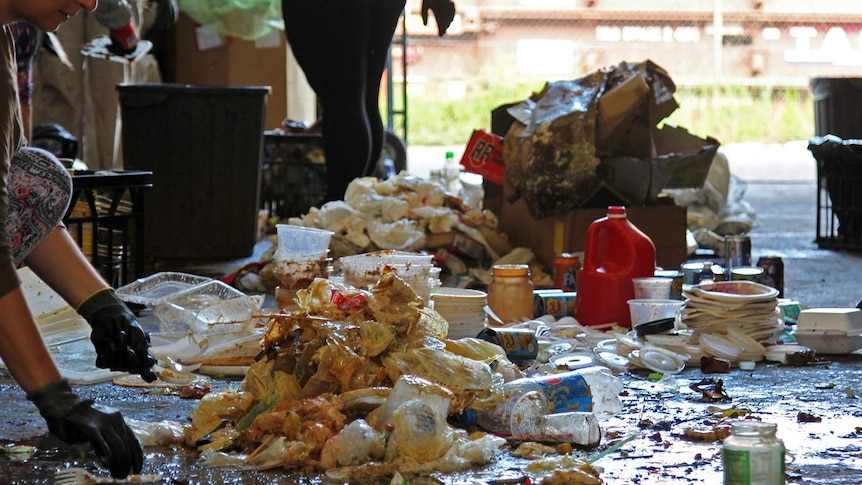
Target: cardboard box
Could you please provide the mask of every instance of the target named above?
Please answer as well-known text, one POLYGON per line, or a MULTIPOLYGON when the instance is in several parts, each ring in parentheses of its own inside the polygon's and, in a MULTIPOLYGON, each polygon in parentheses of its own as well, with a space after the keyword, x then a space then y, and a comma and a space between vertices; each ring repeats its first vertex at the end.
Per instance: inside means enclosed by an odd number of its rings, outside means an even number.
POLYGON ((224 36, 220 37, 221 43, 217 45, 202 45, 198 36, 200 25, 182 12, 174 28, 174 47, 171 60, 176 82, 182 84, 228 86, 270 86, 265 115, 265 127, 271 129, 279 127, 286 117, 287 107, 287 44, 280 30, 274 38, 278 40, 278 45, 271 45, 224 36))
POLYGON ((617 157, 606 157, 602 159, 603 172, 609 184, 622 194, 634 205, 649 205, 654 203, 663 189, 697 188, 703 187, 719 145, 718 141, 711 138, 703 139, 693 135, 683 128, 665 125, 660 129, 653 130, 652 138, 656 154, 649 158, 617 157))
MULTIPOLYGON (((499 221, 498 230, 507 235, 512 245, 530 248, 541 262, 548 267, 553 267, 553 261, 557 253, 566 252, 580 252, 584 250, 587 229, 594 220, 607 216, 607 208, 581 209, 570 212, 559 218, 548 218, 537 220, 532 217, 523 198, 513 203, 502 200, 489 200, 487 205, 496 207, 499 221)), ((686 234, 687 225, 686 208, 671 204, 661 205, 627 207, 628 219, 651 239, 656 247, 656 264, 663 268, 676 269, 687 259, 686 234)))

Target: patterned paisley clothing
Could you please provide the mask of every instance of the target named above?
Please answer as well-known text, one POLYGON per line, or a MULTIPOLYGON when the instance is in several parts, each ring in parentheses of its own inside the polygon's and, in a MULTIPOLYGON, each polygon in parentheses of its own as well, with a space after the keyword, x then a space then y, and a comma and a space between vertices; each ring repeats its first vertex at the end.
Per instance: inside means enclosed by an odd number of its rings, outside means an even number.
POLYGON ((19 286, 16 267, 44 237, 61 223, 71 196, 71 178, 60 162, 48 152, 32 148, 22 148, 25 142, 22 131, 17 84, 17 71, 12 34, 8 26, 4 26, 0 38, 0 224, 0 297, 5 295, 19 286))

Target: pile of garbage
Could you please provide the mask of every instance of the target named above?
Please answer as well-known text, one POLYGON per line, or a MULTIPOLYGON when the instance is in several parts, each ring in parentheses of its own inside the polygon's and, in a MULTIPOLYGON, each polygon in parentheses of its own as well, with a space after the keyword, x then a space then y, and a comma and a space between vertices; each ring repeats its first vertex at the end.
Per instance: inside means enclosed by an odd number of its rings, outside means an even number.
MULTIPOLYGON (((475 338, 446 340, 447 322, 394 273, 386 273, 367 291, 321 278, 297 293, 298 311, 274 313, 262 342, 262 351, 238 387, 204 395, 185 431, 186 444, 198 448, 203 462, 212 466, 234 466, 260 469, 281 468, 324 471, 328 479, 346 482, 377 480, 400 474, 422 474, 454 472, 488 464, 504 453, 505 438, 474 428, 453 426, 449 418, 499 409, 507 400, 503 385, 525 375, 524 371, 510 361, 500 346, 475 338)), ((586 461, 567 456, 567 470, 536 471, 536 478, 576 473, 593 481, 568 483, 601 483, 586 461)))
MULTIPOLYGON (((327 202, 320 207, 313 207, 303 216, 289 218, 287 222, 292 225, 325 229, 334 233, 330 245, 330 257, 336 262, 335 273, 339 272, 338 261, 343 257, 383 250, 418 251, 433 255, 445 276, 458 277, 468 276, 481 285, 490 282, 490 267, 501 262, 529 264, 534 287, 552 286, 552 279, 547 269, 539 262, 528 248, 513 247, 505 234, 498 231, 496 214, 489 210, 479 210, 464 203, 462 199, 451 195, 439 184, 403 172, 384 180, 373 177, 364 177, 353 180, 346 190, 344 200, 327 202)), ((256 272, 260 279, 251 284, 244 282, 248 289, 271 292, 278 284, 271 251, 262 256, 256 272)))

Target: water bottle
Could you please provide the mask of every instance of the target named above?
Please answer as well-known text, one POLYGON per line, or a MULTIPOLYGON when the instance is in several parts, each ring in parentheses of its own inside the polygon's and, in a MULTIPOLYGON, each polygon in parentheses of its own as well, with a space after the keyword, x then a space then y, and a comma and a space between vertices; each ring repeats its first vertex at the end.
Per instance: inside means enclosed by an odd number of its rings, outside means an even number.
POLYGON ((539 441, 567 441, 584 445, 598 444, 599 420, 606 419, 617 413, 623 408, 619 396, 624 384, 605 366, 592 366, 567 372, 521 378, 505 383, 501 389, 505 400, 493 410, 477 412, 477 424, 487 431, 510 435, 514 437, 539 441))
POLYGON ((460 180, 460 175, 463 167, 455 160, 453 151, 447 151, 445 154, 445 162, 443 171, 446 183, 446 191, 451 195, 459 197, 462 188, 460 180))
POLYGON ((625 207, 619 206, 610 206, 606 217, 595 220, 587 230, 583 263, 576 276, 577 295, 576 300, 576 319, 583 325, 594 326, 614 323, 627 328, 631 328, 631 319, 627 301, 634 298, 633 278, 654 276, 655 268, 655 247, 650 238, 628 220, 625 207))

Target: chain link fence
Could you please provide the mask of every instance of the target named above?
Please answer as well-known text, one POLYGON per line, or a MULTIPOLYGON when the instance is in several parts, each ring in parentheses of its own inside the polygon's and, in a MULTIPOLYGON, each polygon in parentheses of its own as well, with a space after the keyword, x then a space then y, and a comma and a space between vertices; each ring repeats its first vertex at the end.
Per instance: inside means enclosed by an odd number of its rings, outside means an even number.
POLYGON ((433 20, 423 26, 420 15, 420 0, 409 0, 407 14, 393 44, 392 90, 404 89, 406 79, 407 104, 400 120, 412 144, 464 144, 473 129, 490 127, 490 112, 499 105, 527 98, 547 81, 579 78, 597 69, 625 62, 653 61, 667 71, 676 84, 680 107, 665 120, 698 134, 712 136, 723 143, 748 141, 779 142, 806 139, 814 135, 814 111, 809 82, 816 77, 854 77, 862 71, 862 3, 854 0, 587 0, 456 0, 458 16, 445 36, 438 38, 433 20))

